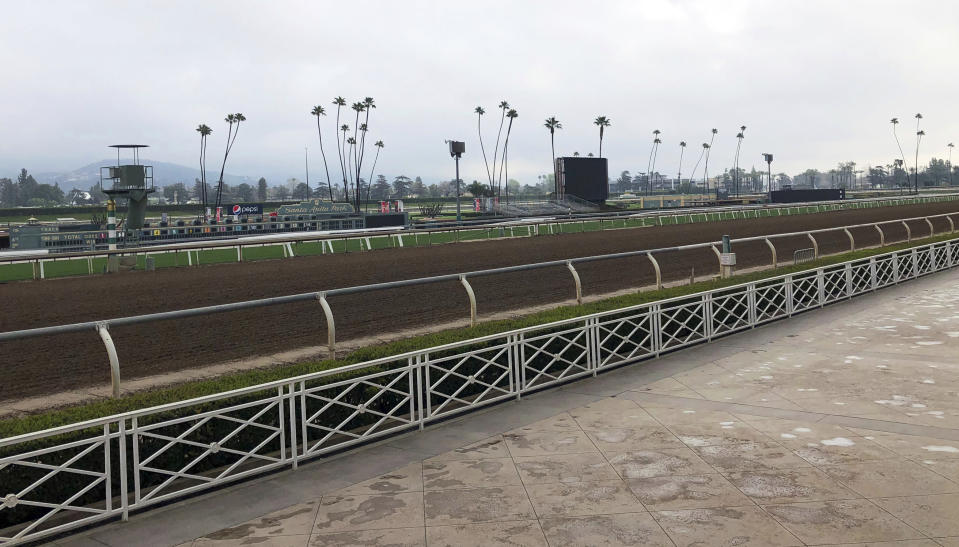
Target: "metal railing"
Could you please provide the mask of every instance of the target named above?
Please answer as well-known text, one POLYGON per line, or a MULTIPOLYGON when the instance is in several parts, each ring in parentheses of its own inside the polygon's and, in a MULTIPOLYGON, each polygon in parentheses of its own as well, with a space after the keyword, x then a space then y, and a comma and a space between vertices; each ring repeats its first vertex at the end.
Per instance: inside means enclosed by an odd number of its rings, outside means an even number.
MULTIPOLYGON (((564 266, 570 273, 578 305, 582 303, 582 282, 575 265, 592 262, 641 256, 649 260, 655 275, 655 285, 657 289, 663 286, 660 263, 655 254, 711 248, 721 269, 720 241, 556 260, 466 272, 340 288, 239 302, 140 315, 4 332, 0 332, 0 343, 5 341, 88 331, 96 332, 105 346, 111 371, 112 395, 119 398, 121 385, 120 365, 110 328, 173 319, 178 319, 301 302, 314 301, 319 303, 327 325, 327 343, 331 358, 336 356, 336 324, 332 308, 329 303, 329 297, 445 282, 459 281, 468 296, 470 325, 475 326, 478 314, 477 301, 469 279, 478 277, 564 266)), ((851 229, 873 227, 879 233, 881 247, 886 245, 886 239, 882 225, 893 224, 904 226, 908 241, 912 241, 912 230, 908 223, 912 221, 924 221, 929 230, 928 237, 936 234, 931 218, 946 218, 950 224, 949 233, 955 233, 955 223, 951 216, 959 216, 958 212, 938 215, 822 229, 731 239, 732 245, 763 240, 769 248, 772 268, 779 265, 774 240, 789 237, 806 236, 813 246, 811 259, 819 258, 820 250, 816 234, 843 231, 848 238, 850 252, 857 248, 851 229)))
POLYGON ((126 518, 130 512, 280 468, 296 468, 301 462, 487 406, 535 391, 740 331, 938 271, 959 267, 959 238, 798 273, 497 334, 278 381, 0 440, 0 546, 35 540, 111 518, 126 518))
POLYGON ((407 230, 395 230, 288 233, 241 237, 230 239, 176 243, 138 247, 108 251, 104 250, 33 255, 4 256, 0 252, 0 266, 28 263, 33 265, 33 279, 42 279, 46 277, 44 265, 48 262, 84 259, 87 263, 87 274, 94 274, 94 260, 112 256, 147 255, 167 253, 185 254, 188 266, 200 265, 200 252, 222 249, 236 251, 238 263, 243 261, 243 248, 280 246, 284 257, 294 257, 293 244, 320 243, 322 253, 333 252, 333 244, 342 242, 345 251, 349 253, 350 241, 358 241, 358 250, 373 250, 371 239, 389 237, 389 246, 404 247, 404 238, 418 238, 425 235, 429 245, 432 238, 452 234, 452 241, 460 241, 464 233, 486 230, 488 239, 496 230, 502 237, 525 237, 554 232, 554 227, 580 224, 584 232, 588 223, 609 223, 609 228, 616 228, 619 222, 625 228, 629 221, 640 220, 655 225, 665 225, 689 222, 705 222, 714 217, 718 220, 729 220, 757 218, 775 211, 777 215, 812 212, 826 212, 843 209, 944 201, 959 199, 959 194, 944 194, 933 196, 874 198, 836 202, 815 202, 791 204, 773 204, 694 208, 669 211, 661 210, 604 214, 576 215, 566 218, 531 219, 464 222, 461 226, 407 230))

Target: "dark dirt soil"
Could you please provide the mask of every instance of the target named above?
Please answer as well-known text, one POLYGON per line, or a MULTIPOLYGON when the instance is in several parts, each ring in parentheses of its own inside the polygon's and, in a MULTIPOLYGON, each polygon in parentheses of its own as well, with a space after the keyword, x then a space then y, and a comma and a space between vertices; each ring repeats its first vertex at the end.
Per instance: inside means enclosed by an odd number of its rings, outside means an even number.
MULTIPOLYGON (((568 258, 713 241, 727 233, 734 238, 841 226, 959 211, 959 203, 943 203, 855 210, 816 214, 522 238, 243 263, 0 284, 0 332, 163 311, 373 283, 568 258)), ((117 345, 123 378, 130 379, 325 343, 326 330, 320 305, 312 302, 115 328, 110 331, 117 345)), ((0 343, 0 370, 4 371, 0 400, 16 399, 110 382, 107 356, 98 336, 92 332, 0 343)), ((329 298, 337 323, 338 341, 468 318, 468 300, 458 281, 329 298)), ((471 278, 481 315, 549 303, 574 297, 571 275, 563 266, 534 271, 471 278)), ((590 262, 577 266, 585 294, 599 294, 654 283, 653 268, 645 257, 590 262)), ((692 269, 699 276, 718 271, 718 261, 710 249, 658 254, 664 280, 688 279, 692 269)), ((741 268, 770 264, 770 252, 763 241, 733 245, 741 268)), ((841 230, 817 235, 821 253, 848 250, 848 238, 841 230)), ((794 250, 812 246, 805 235, 775 240, 780 262, 791 260, 794 250)), ((880 237, 873 227, 852 230, 858 246, 877 245, 880 237)), ((905 227, 898 223, 883 226, 887 243, 905 240, 905 227)), ((923 220, 910 222, 913 238, 928 235, 928 227, 923 220)), ((936 232, 948 231, 948 221, 934 220, 936 232)))

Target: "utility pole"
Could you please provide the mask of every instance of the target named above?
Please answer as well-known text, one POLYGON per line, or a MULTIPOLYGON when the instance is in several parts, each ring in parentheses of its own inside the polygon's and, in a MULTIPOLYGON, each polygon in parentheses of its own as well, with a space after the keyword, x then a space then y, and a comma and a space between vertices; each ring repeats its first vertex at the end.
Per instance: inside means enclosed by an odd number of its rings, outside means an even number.
POLYGON ((455 159, 456 179, 456 218, 457 222, 461 222, 461 197, 459 167, 459 160, 463 153, 465 153, 465 143, 460 141, 452 141, 448 140, 450 155, 455 159))
POLYGON ((767 153, 763 153, 764 160, 767 162, 767 173, 768 187, 769 197, 770 203, 772 200, 772 188, 773 184, 771 176, 771 164, 773 160, 773 154, 767 153))
POLYGON ((308 147, 305 147, 305 158, 306 180, 307 190, 306 194, 306 198, 309 199, 311 194, 310 190, 309 181, 309 175, 308 152, 308 147))

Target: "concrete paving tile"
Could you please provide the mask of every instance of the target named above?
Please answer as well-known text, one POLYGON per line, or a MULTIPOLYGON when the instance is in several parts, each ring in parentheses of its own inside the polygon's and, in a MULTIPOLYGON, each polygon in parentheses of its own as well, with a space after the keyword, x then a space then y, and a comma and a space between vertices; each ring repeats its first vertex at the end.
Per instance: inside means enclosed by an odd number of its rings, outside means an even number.
POLYGON ((566 483, 588 481, 614 480, 620 478, 605 457, 598 453, 573 454, 514 458, 515 465, 524 484, 566 483))
POLYGON ((776 419, 737 414, 743 421, 777 441, 794 439, 804 442, 818 442, 822 439, 828 439, 838 437, 856 437, 862 435, 844 427, 838 425, 816 422, 776 419))
POLYGON ((611 409, 598 408, 591 405, 577 409, 570 410, 569 414, 573 417, 582 429, 623 428, 632 428, 650 426, 658 426, 659 422, 641 408, 633 401, 620 398, 607 399, 608 401, 616 401, 619 408, 611 409))
POLYGON ((747 442, 768 442, 774 440, 760 431, 738 420, 733 421, 713 422, 690 424, 676 424, 668 427, 682 442, 691 447, 735 444, 747 442))
POLYGON ((939 475, 920 465, 908 460, 894 459, 835 466, 824 467, 820 468, 832 478, 867 498, 953 493, 959 492, 959 485, 939 475))
POLYGON ((531 423, 522 427, 513 429, 507 432, 510 434, 520 434, 537 433, 547 431, 561 431, 580 430, 580 426, 569 413, 563 412, 542 420, 531 423))
POLYGON ((505 441, 500 434, 449 451, 425 460, 426 461, 472 460, 477 459, 497 458, 510 457, 505 441))
POLYGON ((859 543, 874 541, 885 541, 923 538, 923 535, 867 500, 844 500, 842 501, 816 502, 780 505, 767 505, 762 507, 794 534, 807 544, 859 543))
POLYGON ((586 430, 586 434, 597 448, 605 454, 612 454, 638 450, 666 448, 680 448, 685 445, 667 428, 656 425, 651 425, 628 429, 594 429, 586 430))
POLYGON ((499 521, 530 520, 536 518, 525 489, 521 486, 434 491, 426 492, 425 503, 426 522, 428 526, 437 526, 499 521))
POLYGON ((198 539, 201 540, 241 540, 249 538, 259 538, 284 535, 307 536, 312 532, 313 524, 319 505, 319 499, 309 502, 295 505, 280 511, 275 512, 239 525, 226 528, 198 539))
POLYGON ((522 484, 515 466, 513 460, 509 458, 495 459, 438 461, 430 461, 422 463, 422 479, 425 490, 442 490, 483 487, 518 485, 522 484))
POLYGON ((959 459, 959 442, 952 440, 947 440, 930 437, 884 433, 877 433, 872 436, 874 442, 892 451, 901 456, 917 459, 959 459))
POLYGON ((694 452, 688 448, 675 449, 645 450, 619 454, 609 457, 609 462, 622 479, 633 479, 672 475, 705 474, 716 472, 708 465, 694 452))
POLYGON ((422 464, 418 461, 406 466, 333 492, 330 494, 345 495, 364 495, 420 491, 423 491, 422 464))
POLYGON ((786 447, 792 449, 795 454, 814 465, 823 466, 892 459, 898 459, 900 456, 868 439, 861 437, 832 437, 815 441, 803 442, 797 439, 784 439, 780 441, 786 447))
POLYGON ((881 507, 914 528, 932 537, 959 536, 959 494, 942 494, 940 495, 927 495, 907 497, 882 498, 872 500, 881 507))
POLYGON ((732 507, 652 512, 652 515, 678 547, 707 545, 712 546, 758 546, 771 547, 798 546, 802 544, 796 537, 784 528, 775 520, 756 506, 732 507))
POLYGON ((692 424, 708 422, 714 422, 737 421, 736 417, 728 412, 707 410, 695 404, 674 404, 670 406, 649 403, 640 401, 640 406, 661 423, 667 426, 679 424, 692 424))
POLYGON ((311 537, 309 543, 309 547, 352 547, 356 546, 377 547, 426 547, 424 528, 422 527, 411 528, 352 531, 324 534, 316 534, 311 537))
POLYGON ((193 547, 238 547, 256 544, 254 545, 265 547, 306 547, 310 540, 310 535, 298 535, 296 536, 280 536, 262 537, 238 539, 224 539, 220 540, 210 539, 199 539, 193 542, 193 547))
POLYGON ((681 475, 628 480, 627 485, 649 511, 705 508, 712 507, 750 505, 750 500, 724 477, 719 474, 706 474, 704 475, 681 475))
POLYGON ((784 503, 814 501, 824 501, 859 498, 859 494, 843 486, 821 471, 814 468, 800 468, 769 471, 740 471, 727 474, 729 481, 745 494, 758 503, 784 503))
POLYGON ((577 547, 600 547, 604 546, 615 547, 626 545, 643 545, 667 547, 673 547, 673 543, 663 531, 650 514, 644 512, 582 517, 552 518, 541 519, 542 528, 551 545, 577 547))
POLYGON ((609 481, 565 483, 556 483, 527 485, 526 489, 538 518, 578 516, 637 512, 645 509, 622 480, 609 481))
POLYGON ((936 538, 936 542, 943 547, 959 547, 959 536, 955 536, 957 537, 936 538))
POLYGON ((410 492, 408 493, 372 495, 338 495, 324 496, 321 500, 314 526, 314 532, 318 534, 331 532, 399 528, 424 525, 423 492, 410 492))
POLYGON ((547 546, 547 542, 538 521, 517 521, 447 526, 431 526, 426 529, 427 543, 432 547, 436 546, 447 547, 488 546, 493 547, 504 546, 547 546))
POLYGON ((515 457, 540 456, 554 454, 565 454, 591 452, 599 452, 584 432, 578 429, 534 431, 522 433, 507 433, 503 435, 511 455, 515 457))
POLYGON ((798 468, 811 466, 808 462, 797 456, 779 444, 772 442, 749 442, 733 444, 695 447, 692 449, 708 464, 720 472, 730 472, 748 470, 765 470, 798 468))
POLYGON ((959 460, 955 459, 942 460, 936 459, 915 459, 914 462, 933 472, 954 482, 959 483, 959 460))

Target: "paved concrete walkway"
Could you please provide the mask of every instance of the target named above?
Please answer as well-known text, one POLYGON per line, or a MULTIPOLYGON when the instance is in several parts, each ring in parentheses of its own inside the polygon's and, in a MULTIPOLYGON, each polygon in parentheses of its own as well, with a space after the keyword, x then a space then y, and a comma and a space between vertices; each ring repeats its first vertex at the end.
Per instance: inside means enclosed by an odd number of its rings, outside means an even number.
POLYGON ((344 455, 143 514, 59 542, 63 545, 468 545, 836 545, 959 546, 959 272, 946 272, 772 325, 579 382, 344 455))

